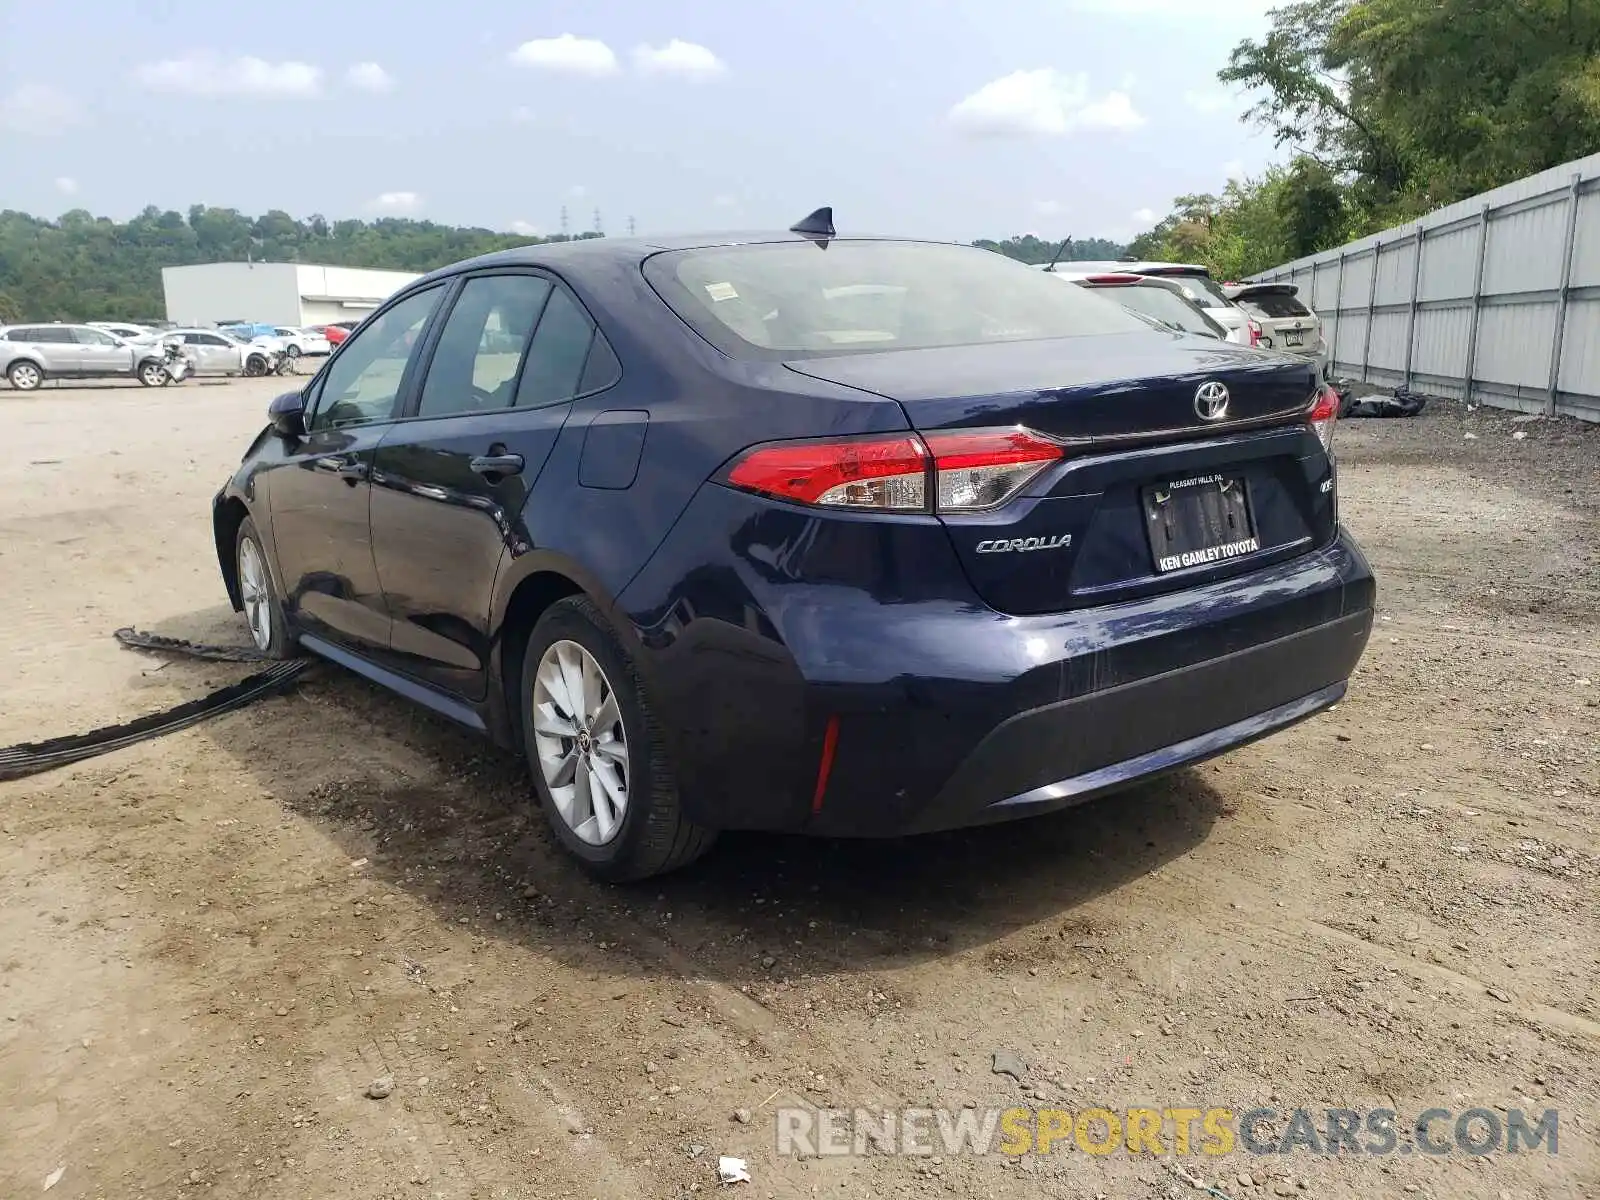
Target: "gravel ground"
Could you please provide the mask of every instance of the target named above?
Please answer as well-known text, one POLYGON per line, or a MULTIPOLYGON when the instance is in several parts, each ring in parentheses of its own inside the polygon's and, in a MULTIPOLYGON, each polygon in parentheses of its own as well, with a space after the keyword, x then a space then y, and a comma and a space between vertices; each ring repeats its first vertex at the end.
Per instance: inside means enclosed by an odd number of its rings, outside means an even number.
MULTIPOLYGON (((72 1197, 680 1197, 716 1190, 719 1154, 747 1159, 750 1197, 1158 1197, 1195 1194, 1194 1176, 1223 1196, 1595 1197, 1600 1190, 1600 429, 1437 403, 1415 421, 1349 421, 1340 428, 1343 512, 1380 574, 1380 620, 1347 702, 1309 724, 1157 784, 1031 823, 877 845, 731 836, 690 872, 637 889, 607 889, 580 876, 529 812, 519 763, 350 675, 320 667, 294 694, 79 766, 0 788, 0 1195, 72 1197), (785 1106, 1012 1106, 1394 1109, 1405 1124, 1425 1109, 1559 1110, 1559 1154, 1185 1155, 785 1156, 775 1150, 774 1111, 785 1106)), ((0 393, 0 645, 9 668, 0 695, 0 745, 81 730, 191 698, 249 668, 135 656, 106 636, 122 623, 206 641, 242 641, 213 562, 207 501, 247 443, 278 380, 207 387, 0 393)))

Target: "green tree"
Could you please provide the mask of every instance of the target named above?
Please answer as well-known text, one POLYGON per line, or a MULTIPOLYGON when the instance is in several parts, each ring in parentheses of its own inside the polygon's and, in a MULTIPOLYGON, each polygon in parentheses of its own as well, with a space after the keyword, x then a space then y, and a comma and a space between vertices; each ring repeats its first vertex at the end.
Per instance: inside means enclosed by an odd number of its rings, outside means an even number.
MULTIPOLYGON (((1011 237, 1003 240, 980 239, 972 243, 976 247, 996 252, 1025 263, 1034 264, 1048 263, 1055 259, 1063 240, 1044 240, 1031 233, 1011 237)), ((1090 261, 1113 260, 1123 256, 1127 251, 1127 246, 1102 238, 1091 237, 1083 239, 1074 239, 1061 256, 1061 261, 1090 261)))

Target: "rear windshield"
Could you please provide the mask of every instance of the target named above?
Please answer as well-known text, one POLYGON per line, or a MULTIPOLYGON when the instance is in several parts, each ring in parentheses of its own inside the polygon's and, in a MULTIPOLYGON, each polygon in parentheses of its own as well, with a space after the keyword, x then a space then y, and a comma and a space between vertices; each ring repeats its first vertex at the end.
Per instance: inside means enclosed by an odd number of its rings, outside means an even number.
POLYGON ((1238 303, 1243 306, 1254 310, 1264 317, 1276 319, 1307 317, 1311 315, 1309 311, 1294 295, 1285 293, 1262 293, 1241 298, 1238 303))
POLYGON ((1156 270, 1149 270, 1141 273, 1169 280, 1180 285, 1194 302, 1204 307, 1214 308, 1231 306, 1231 302, 1219 286, 1207 275, 1177 271, 1171 272, 1156 270))
POLYGON ((653 256, 645 265, 646 276, 675 312, 719 349, 735 358, 794 359, 886 350, 919 349, 1146 331, 1135 318, 1063 281, 989 251, 940 244, 833 240, 827 243, 787 242, 669 252, 653 256))
POLYGON ((1221 327, 1193 305, 1174 293, 1160 286, 1126 285, 1096 289, 1099 294, 1178 329, 1215 338, 1226 336, 1221 327))

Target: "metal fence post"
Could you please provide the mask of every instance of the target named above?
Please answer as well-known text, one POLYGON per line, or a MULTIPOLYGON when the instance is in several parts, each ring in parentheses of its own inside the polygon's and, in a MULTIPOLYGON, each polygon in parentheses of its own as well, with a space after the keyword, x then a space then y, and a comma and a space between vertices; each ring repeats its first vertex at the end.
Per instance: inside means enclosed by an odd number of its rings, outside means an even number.
POLYGON ((1370 370, 1370 349, 1373 325, 1375 321, 1375 307, 1382 248, 1381 242, 1375 241, 1373 247, 1373 260, 1367 308, 1366 312, 1367 318, 1362 357, 1362 377, 1364 381, 1370 370))
POLYGON ((1344 319, 1344 294, 1343 290, 1345 273, 1346 253, 1341 250, 1338 261, 1338 270, 1336 278, 1336 296, 1334 308, 1335 317, 1332 342, 1329 349, 1330 370, 1338 365, 1338 342, 1344 319))
POLYGON ((1553 416, 1557 411, 1561 365, 1574 255, 1582 176, 1576 173, 1571 177, 1560 282, 1556 300, 1556 310, 1545 412, 1553 416))
POLYGON ((1419 297, 1422 261, 1426 232, 1425 228, 1419 223, 1415 233, 1414 264, 1410 290, 1407 336, 1403 375, 1403 387, 1408 390, 1411 386, 1416 327, 1420 302, 1419 297))
POLYGON ((1471 404, 1476 363, 1482 305, 1482 289, 1491 224, 1490 219, 1491 207, 1486 204, 1481 207, 1479 218, 1479 237, 1471 296, 1472 308, 1470 320, 1465 369, 1463 401, 1471 404))

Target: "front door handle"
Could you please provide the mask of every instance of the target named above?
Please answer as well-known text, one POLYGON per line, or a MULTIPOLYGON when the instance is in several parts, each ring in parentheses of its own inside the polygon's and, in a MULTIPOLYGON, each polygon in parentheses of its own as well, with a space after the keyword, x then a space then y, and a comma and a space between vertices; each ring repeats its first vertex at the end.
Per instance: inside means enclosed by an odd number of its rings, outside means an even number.
POLYGON ((491 477, 520 474, 524 468, 524 459, 520 454, 504 453, 473 457, 469 463, 470 470, 482 476, 491 477))
POLYGON ((367 478, 369 471, 368 464, 364 461, 353 457, 327 456, 315 460, 316 467, 320 470, 331 472, 351 486, 367 478))

